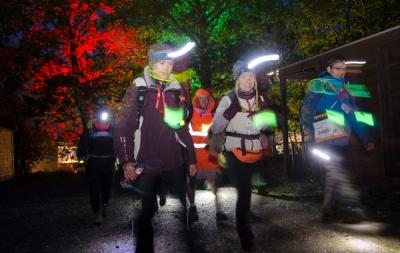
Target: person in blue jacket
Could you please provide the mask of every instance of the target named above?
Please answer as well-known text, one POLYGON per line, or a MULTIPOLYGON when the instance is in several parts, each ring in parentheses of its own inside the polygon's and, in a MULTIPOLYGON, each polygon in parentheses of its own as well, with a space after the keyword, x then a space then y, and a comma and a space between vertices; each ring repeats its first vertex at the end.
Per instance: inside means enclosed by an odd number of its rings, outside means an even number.
POLYGON ((357 216, 364 216, 364 213, 360 207, 360 192, 355 186, 351 171, 352 167, 351 160, 351 156, 357 149, 357 143, 361 143, 367 151, 372 151, 374 147, 371 137, 368 125, 362 122, 357 121, 355 113, 358 109, 355 99, 350 94, 347 88, 348 81, 345 79, 346 69, 346 62, 342 57, 336 56, 328 61, 326 71, 322 72, 319 77, 310 81, 308 85, 308 90, 301 111, 301 125, 305 142, 312 152, 314 157, 321 161, 325 171, 325 179, 324 198, 322 210, 322 222, 328 222, 333 221, 337 218, 339 206, 339 201, 346 201, 355 206, 358 211, 357 216))

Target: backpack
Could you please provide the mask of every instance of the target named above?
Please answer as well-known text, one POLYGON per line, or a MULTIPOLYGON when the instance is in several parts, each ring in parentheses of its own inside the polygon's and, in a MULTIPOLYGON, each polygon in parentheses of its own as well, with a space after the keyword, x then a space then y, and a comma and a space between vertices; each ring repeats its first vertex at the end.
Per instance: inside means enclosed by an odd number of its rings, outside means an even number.
MULTIPOLYGON (((225 150, 224 146, 226 138, 226 132, 225 130, 220 133, 216 134, 212 133, 212 131, 209 131, 208 136, 208 141, 209 149, 210 153, 218 154, 224 152, 225 150)), ((230 99, 232 101, 236 95, 237 94, 233 91, 229 93, 228 96, 230 99)))

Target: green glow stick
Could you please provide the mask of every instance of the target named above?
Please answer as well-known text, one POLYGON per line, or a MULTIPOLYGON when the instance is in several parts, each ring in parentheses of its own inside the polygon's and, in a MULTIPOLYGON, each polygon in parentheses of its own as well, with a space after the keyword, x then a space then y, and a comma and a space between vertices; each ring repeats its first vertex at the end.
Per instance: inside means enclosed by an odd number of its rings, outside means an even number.
POLYGON ((370 113, 358 111, 353 112, 355 113, 356 121, 359 122, 366 124, 370 126, 374 126, 375 125, 374 120, 374 118, 372 114, 370 113))
POLYGON ((183 108, 171 108, 165 107, 164 116, 164 122, 170 127, 176 129, 180 128, 183 124, 183 114, 184 116, 183 108))
POLYGON ((257 128, 270 127, 275 127, 277 126, 277 122, 275 113, 272 111, 267 110, 264 110, 257 112, 252 118, 254 126, 257 128))
POLYGON ((364 84, 348 84, 344 86, 346 87, 345 88, 350 95, 354 97, 359 97, 370 98, 371 96, 370 92, 368 90, 364 84))
POLYGON ((328 115, 328 120, 338 125, 343 126, 345 125, 345 119, 343 114, 339 112, 332 110, 326 109, 327 117, 328 115))

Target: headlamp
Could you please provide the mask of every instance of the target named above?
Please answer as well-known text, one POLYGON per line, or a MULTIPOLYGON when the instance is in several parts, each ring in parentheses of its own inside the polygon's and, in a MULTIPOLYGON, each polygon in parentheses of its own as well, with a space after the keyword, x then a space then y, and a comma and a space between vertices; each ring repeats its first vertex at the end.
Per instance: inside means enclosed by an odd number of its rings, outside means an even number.
POLYGON ((271 61, 275 61, 280 59, 278 58, 280 58, 278 54, 269 54, 271 55, 266 55, 258 57, 250 61, 248 65, 247 66, 248 69, 252 69, 259 64, 264 62, 271 61))
POLYGON ((191 50, 195 45, 195 43, 194 42, 190 42, 185 45, 185 46, 178 50, 177 51, 168 53, 167 56, 168 57, 171 59, 179 57, 185 54, 191 50))
POLYGON ((101 112, 100 115, 100 119, 103 121, 107 121, 109 118, 109 113, 107 112, 101 112))

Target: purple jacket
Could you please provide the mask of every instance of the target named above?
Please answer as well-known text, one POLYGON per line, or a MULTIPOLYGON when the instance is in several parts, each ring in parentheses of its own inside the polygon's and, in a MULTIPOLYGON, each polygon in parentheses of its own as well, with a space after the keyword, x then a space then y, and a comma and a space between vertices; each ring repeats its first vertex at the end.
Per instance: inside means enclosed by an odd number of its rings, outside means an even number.
POLYGON ((126 91, 123 100, 119 117, 114 128, 114 143, 116 155, 118 162, 122 165, 128 162, 134 162, 148 164, 158 164, 162 170, 170 170, 178 167, 184 164, 183 153, 183 149, 186 149, 187 155, 187 164, 196 164, 195 150, 187 125, 176 129, 170 128, 163 120, 163 116, 164 104, 170 108, 176 108, 183 107, 186 111, 186 102, 183 102, 184 92, 180 85, 174 78, 172 82, 167 84, 163 90, 159 90, 153 78, 148 75, 148 67, 146 67, 144 73, 144 78, 138 78, 133 81, 126 91), (137 98, 137 85, 142 86, 146 85, 146 93, 144 105, 142 109, 140 129, 136 131, 138 111, 137 98))

